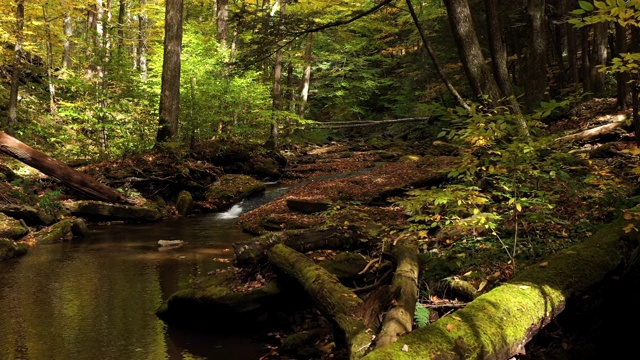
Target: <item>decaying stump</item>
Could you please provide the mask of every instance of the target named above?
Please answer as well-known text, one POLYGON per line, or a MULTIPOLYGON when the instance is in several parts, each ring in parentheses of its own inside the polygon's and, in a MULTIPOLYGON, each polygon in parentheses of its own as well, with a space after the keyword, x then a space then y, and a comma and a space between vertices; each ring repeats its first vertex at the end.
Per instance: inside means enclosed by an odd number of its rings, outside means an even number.
POLYGON ((384 318, 381 329, 376 341, 376 348, 378 348, 393 343, 401 336, 412 331, 415 308, 418 298, 418 284, 419 266, 418 253, 416 248, 412 246, 399 245, 394 247, 392 252, 397 264, 391 287, 392 299, 392 305, 384 318))
POLYGON ((0 152, 4 153, 40 171, 61 181, 70 187, 92 198, 111 203, 127 201, 119 192, 99 182, 88 175, 75 170, 65 164, 46 155, 34 149, 11 136, 1 131, 0 132, 0 152))
POLYGON ((357 295, 340 283, 336 276, 331 274, 304 255, 282 244, 276 244, 268 252, 269 261, 284 273, 296 280, 310 296, 316 306, 324 316, 328 318, 334 325, 338 343, 342 343, 349 353, 349 358, 357 358, 362 357, 372 341, 372 337, 364 323, 362 318, 357 315, 363 302, 357 295))

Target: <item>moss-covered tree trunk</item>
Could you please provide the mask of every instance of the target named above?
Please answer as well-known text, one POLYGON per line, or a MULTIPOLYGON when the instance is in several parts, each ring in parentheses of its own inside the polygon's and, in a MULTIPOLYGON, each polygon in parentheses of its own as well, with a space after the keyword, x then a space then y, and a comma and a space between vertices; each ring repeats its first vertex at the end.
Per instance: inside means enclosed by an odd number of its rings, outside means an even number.
MULTIPOLYGON (((479 297, 464 308, 425 327, 412 332, 397 342, 369 353, 364 359, 507 359, 522 352, 526 343, 543 327, 564 309, 567 300, 572 296, 603 280, 610 273, 616 269, 622 260, 620 240, 623 234, 623 221, 617 221, 604 227, 587 240, 555 255, 539 265, 526 269, 509 283, 499 287, 479 297)), ((636 231, 632 236, 639 237, 636 231)))
POLYGON ((337 277, 315 263, 304 255, 282 244, 277 244, 268 251, 268 260, 284 273, 297 281, 311 297, 314 303, 321 313, 331 321, 336 329, 336 341, 344 346, 348 353, 349 358, 360 358, 371 343, 371 335, 364 324, 363 319, 357 315, 363 302, 356 294, 341 284, 337 277))
POLYGON ((392 299, 392 306, 388 311, 383 321, 381 330, 376 341, 376 348, 378 348, 396 342, 399 337, 407 333, 411 332, 414 318, 415 308, 418 298, 418 282, 419 268, 418 253, 416 247, 399 245, 393 248, 393 255, 397 264, 391 287, 392 299))

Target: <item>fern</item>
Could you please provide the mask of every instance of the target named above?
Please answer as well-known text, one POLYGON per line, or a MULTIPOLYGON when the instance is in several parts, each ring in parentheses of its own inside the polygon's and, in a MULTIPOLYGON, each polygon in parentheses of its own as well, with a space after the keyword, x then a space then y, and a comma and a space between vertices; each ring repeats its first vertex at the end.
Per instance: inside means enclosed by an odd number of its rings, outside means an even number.
POLYGON ((430 314, 430 312, 428 308, 427 308, 422 304, 418 302, 416 305, 415 313, 414 315, 414 319, 419 329, 420 328, 424 327, 429 324, 430 314))

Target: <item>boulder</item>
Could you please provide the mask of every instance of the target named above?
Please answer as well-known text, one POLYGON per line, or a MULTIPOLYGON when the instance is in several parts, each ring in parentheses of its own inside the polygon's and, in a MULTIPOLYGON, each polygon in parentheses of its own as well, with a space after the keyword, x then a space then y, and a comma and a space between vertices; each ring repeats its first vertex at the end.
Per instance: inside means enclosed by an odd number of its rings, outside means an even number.
POLYGON ((25 235, 29 232, 29 229, 24 226, 20 221, 6 215, 0 212, 0 238, 17 239, 25 235))
POLYGON ((22 219, 28 225, 32 226, 43 225, 47 226, 53 224, 56 220, 53 216, 38 209, 30 206, 25 205, 11 204, 0 204, 0 212, 10 216, 16 219, 22 219))
POLYGON ((183 190, 178 195, 176 202, 176 209, 179 215, 188 215, 192 211, 194 203, 193 198, 190 192, 183 190))
POLYGON ((74 219, 66 219, 59 222, 30 235, 36 243, 47 244, 58 243, 62 242, 66 240, 70 240, 73 236, 72 229, 74 223, 74 219))
POLYGON ((7 239, 0 239, 0 261, 11 258, 23 255, 27 252, 28 247, 24 244, 18 244, 11 240, 7 239))
POLYGON ((266 186, 263 182, 256 180, 249 176, 238 174, 229 174, 221 177, 215 182, 208 187, 205 196, 208 202, 220 211, 228 210, 233 204, 237 203, 246 198, 256 195, 265 191, 266 186))

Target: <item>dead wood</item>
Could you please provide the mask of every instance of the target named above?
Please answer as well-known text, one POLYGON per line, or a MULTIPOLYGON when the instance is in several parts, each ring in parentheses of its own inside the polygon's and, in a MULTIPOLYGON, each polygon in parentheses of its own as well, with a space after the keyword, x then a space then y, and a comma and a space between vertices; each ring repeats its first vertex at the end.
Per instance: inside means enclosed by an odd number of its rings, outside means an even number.
POLYGON ((614 122, 600 126, 577 133, 564 136, 556 139, 555 142, 586 142, 590 141, 607 134, 611 133, 620 127, 624 126, 626 117, 623 115, 618 115, 614 120, 614 122))
POLYGON ((372 245, 371 239, 356 226, 350 225, 343 227, 336 227, 320 230, 312 230, 298 231, 296 230, 271 233, 249 240, 232 243, 235 254, 235 266, 242 267, 251 267, 266 262, 267 258, 266 254, 269 249, 276 244, 283 243, 297 251, 304 252, 321 249, 338 250, 352 250, 372 245))
POLYGON ((371 337, 362 317, 357 315, 364 302, 357 295, 340 283, 337 277, 333 275, 304 255, 283 244, 276 244, 268 252, 269 261, 285 274, 297 281, 310 296, 313 302, 320 312, 334 324, 337 342, 343 346, 348 353, 348 358, 358 358, 364 355, 364 351, 368 348, 371 342, 371 337))
POLYGON ((623 233, 624 221, 619 220, 604 227, 583 242, 556 254, 539 265, 524 270, 511 281, 480 296, 465 307, 423 328, 413 331, 395 343, 373 351, 364 358, 369 359, 507 359, 524 351, 525 344, 542 328, 563 310, 568 299, 588 289, 595 284, 603 280, 621 264, 623 257, 620 241, 622 237, 633 237, 636 242, 639 236, 637 231, 630 234, 623 233))
POLYGON ((38 170, 47 175, 54 177, 77 191, 94 199, 112 203, 128 201, 119 192, 99 182, 88 175, 75 170, 65 164, 46 155, 34 149, 11 136, 1 131, 0 132, 0 152, 4 153, 38 170))
POLYGON ((411 332, 415 310, 416 303, 418 299, 418 285, 419 265, 417 249, 413 246, 397 245, 392 252, 397 265, 391 287, 392 298, 391 307, 388 311, 383 321, 381 330, 376 341, 376 349, 397 341, 399 337, 407 333, 411 332))
POLYGON ((375 121, 373 120, 342 122, 320 122, 309 127, 313 129, 335 129, 346 128, 361 127, 392 124, 398 123, 415 122, 428 122, 432 117, 417 117, 415 118, 407 118, 384 120, 375 121))

